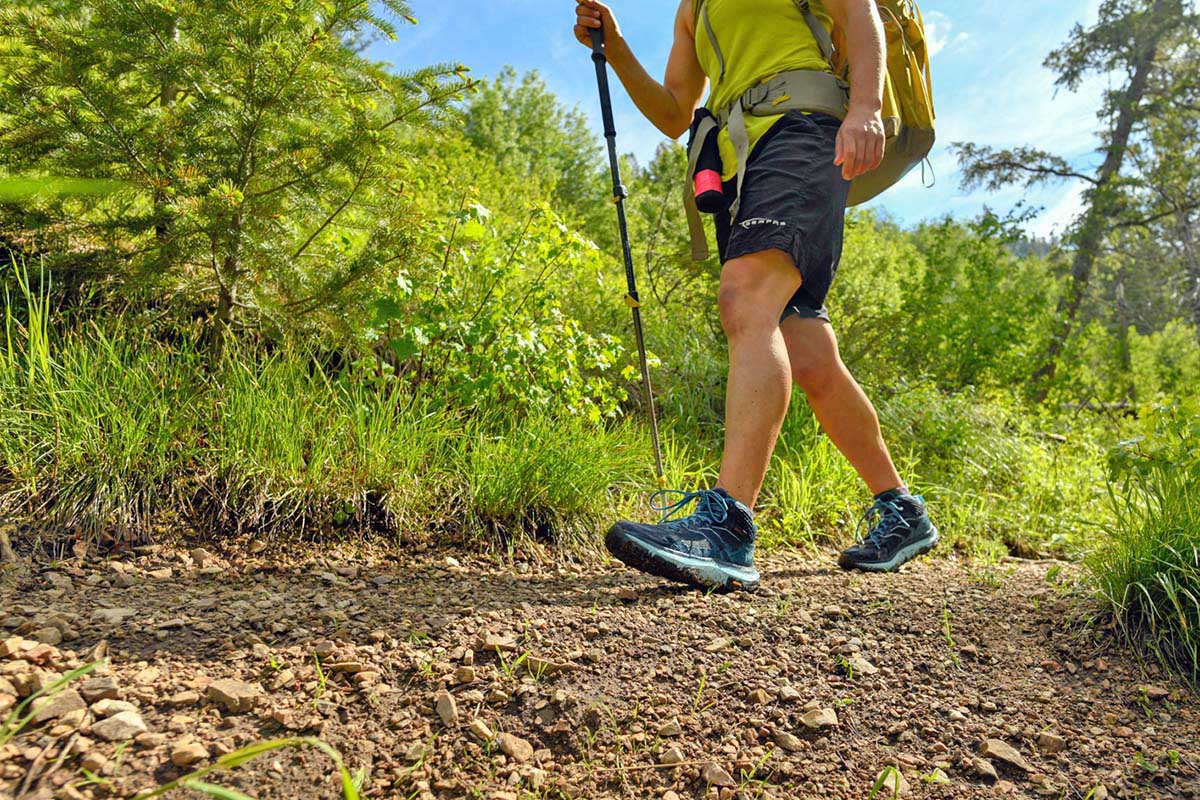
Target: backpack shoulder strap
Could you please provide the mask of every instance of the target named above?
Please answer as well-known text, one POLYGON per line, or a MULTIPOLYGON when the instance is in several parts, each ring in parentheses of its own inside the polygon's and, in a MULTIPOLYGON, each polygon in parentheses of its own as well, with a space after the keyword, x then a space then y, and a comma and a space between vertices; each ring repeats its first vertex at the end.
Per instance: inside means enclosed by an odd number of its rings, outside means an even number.
POLYGON ((804 18, 814 37, 825 59, 832 67, 834 63, 835 49, 832 38, 830 33, 815 15, 810 6, 810 0, 794 0, 794 3, 804 18))

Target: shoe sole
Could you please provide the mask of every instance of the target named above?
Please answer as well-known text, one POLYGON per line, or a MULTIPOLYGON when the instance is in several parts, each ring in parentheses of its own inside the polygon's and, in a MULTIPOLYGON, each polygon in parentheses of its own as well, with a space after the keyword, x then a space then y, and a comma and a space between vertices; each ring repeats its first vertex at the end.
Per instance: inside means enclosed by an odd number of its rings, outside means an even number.
POLYGON ((654 576, 685 584, 707 591, 727 591, 740 590, 750 592, 756 591, 759 585, 760 576, 757 570, 713 559, 686 556, 648 543, 627 534, 617 525, 608 531, 605 541, 606 548, 616 558, 629 567, 654 576))
POLYGON ((893 558, 883 562, 843 564, 839 562, 840 567, 849 570, 858 569, 864 571, 881 573, 898 571, 903 565, 932 551, 940 541, 940 536, 937 528, 933 528, 928 536, 901 549, 893 558))

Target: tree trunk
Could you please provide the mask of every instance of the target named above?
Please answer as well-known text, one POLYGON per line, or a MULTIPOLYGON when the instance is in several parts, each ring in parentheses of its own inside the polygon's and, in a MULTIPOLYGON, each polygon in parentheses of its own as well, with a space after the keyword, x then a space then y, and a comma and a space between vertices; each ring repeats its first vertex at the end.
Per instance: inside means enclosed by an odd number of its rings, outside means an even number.
POLYGON ((1178 227, 1187 272, 1190 294, 1191 312, 1198 342, 1200 342, 1200 254, 1197 250, 1197 243, 1192 221, 1189 214, 1181 214, 1178 227))
POLYGON ((1124 268, 1118 275, 1115 291, 1119 330, 1118 335, 1118 354, 1120 374, 1119 383, 1123 385, 1123 393, 1130 402, 1136 403, 1136 386, 1133 376, 1130 334, 1131 319, 1126 298, 1124 268))
MULTIPOLYGON (((1096 185, 1091 194, 1091 202, 1075 241, 1076 249, 1072 265, 1070 283, 1057 308, 1058 327, 1051 339, 1043 365, 1032 374, 1033 400, 1040 404, 1046 400, 1057 371, 1061 354, 1074 328, 1079 310, 1087 293, 1107 227, 1115 211, 1115 197, 1110 192, 1110 185, 1119 174, 1127 155, 1133 129, 1140 116, 1140 106, 1147 92, 1148 82, 1160 44, 1166 33, 1166 28, 1159 27, 1138 55, 1130 82, 1125 91, 1105 159, 1097 175, 1096 185)), ((1156 19, 1161 17, 1163 2, 1159 0, 1154 5, 1153 13, 1156 19)))

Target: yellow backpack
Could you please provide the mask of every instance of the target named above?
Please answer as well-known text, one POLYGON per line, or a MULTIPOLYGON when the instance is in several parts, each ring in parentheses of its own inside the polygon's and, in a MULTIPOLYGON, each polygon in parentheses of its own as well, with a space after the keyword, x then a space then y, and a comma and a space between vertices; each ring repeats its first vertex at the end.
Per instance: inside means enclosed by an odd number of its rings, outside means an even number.
MULTIPOLYGON (((928 51, 922 15, 915 0, 875 0, 884 27, 886 42, 886 75, 882 112, 887 140, 884 158, 879 167, 855 180, 850 189, 848 204, 855 205, 868 201, 896 183, 927 157, 935 141, 935 118, 928 51)), ((794 0, 832 69, 834 82, 828 76, 806 71, 786 73, 750 90, 730 109, 712 109, 717 125, 724 128, 741 114, 776 114, 789 110, 817 110, 844 118, 848 101, 849 65, 847 61, 844 32, 835 26, 831 34, 811 11, 808 0, 794 0)), ((693 0, 697 33, 704 26, 721 55, 705 11, 708 0, 693 0)), ((744 174, 745 166, 743 162, 739 167, 739 175, 744 174)), ((737 132, 731 130, 731 136, 737 141, 737 132)))

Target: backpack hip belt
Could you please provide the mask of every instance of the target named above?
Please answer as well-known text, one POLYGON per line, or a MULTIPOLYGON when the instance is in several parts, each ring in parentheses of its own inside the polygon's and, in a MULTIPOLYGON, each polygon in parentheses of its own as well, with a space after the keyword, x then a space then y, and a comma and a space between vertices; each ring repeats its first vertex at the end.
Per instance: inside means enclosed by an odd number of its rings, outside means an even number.
POLYGON ((737 194, 729 210, 731 217, 736 217, 740 204, 743 183, 750 153, 749 135, 745 123, 745 116, 774 116, 795 110, 827 114, 842 120, 846 116, 849 99, 849 84, 830 73, 811 70, 791 70, 772 76, 748 90, 734 103, 702 121, 695 133, 689 154, 688 173, 684 194, 693 258, 703 260, 709 258, 709 250, 700 215, 691 186, 703 143, 713 130, 720 131, 727 130, 737 155, 737 194))

